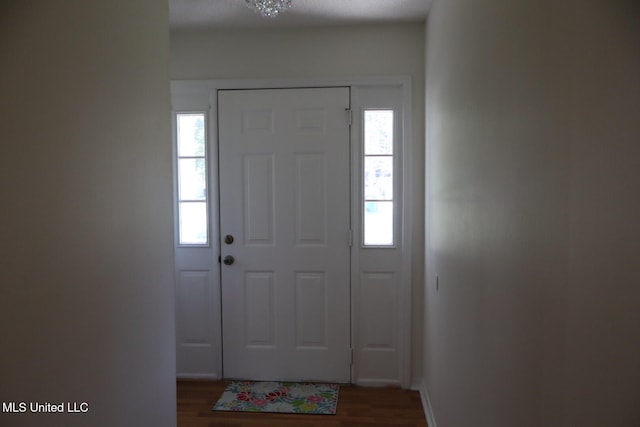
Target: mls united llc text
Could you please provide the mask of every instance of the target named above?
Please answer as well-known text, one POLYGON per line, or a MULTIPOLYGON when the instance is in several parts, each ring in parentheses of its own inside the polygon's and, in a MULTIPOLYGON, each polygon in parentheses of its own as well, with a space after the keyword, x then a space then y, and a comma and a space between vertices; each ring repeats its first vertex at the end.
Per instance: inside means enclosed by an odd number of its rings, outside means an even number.
POLYGON ((54 403, 46 402, 42 403, 38 402, 2 402, 2 413, 24 413, 28 412, 33 413, 85 413, 89 411, 89 404, 86 402, 66 402, 54 403))

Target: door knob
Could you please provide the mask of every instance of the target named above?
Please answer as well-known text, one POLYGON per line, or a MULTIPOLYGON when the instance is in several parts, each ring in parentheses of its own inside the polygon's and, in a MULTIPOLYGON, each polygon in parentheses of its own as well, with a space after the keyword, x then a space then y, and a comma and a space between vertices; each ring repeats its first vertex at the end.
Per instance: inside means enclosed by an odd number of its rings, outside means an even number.
POLYGON ((226 265, 231 265, 233 264, 235 260, 233 256, 229 255, 228 255, 223 259, 223 263, 226 265))

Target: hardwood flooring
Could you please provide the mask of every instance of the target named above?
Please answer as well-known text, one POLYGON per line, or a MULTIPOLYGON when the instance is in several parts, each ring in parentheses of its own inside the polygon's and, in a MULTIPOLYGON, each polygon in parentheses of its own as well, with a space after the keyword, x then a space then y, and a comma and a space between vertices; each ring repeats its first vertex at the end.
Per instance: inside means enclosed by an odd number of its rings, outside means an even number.
POLYGON ((427 427, 420 396, 417 391, 409 391, 396 388, 368 388, 353 386, 341 386, 337 411, 337 415, 311 415, 219 412, 211 410, 226 386, 224 381, 179 380, 177 384, 177 405, 178 427, 318 427, 322 426, 337 427, 373 426, 378 427, 427 427))

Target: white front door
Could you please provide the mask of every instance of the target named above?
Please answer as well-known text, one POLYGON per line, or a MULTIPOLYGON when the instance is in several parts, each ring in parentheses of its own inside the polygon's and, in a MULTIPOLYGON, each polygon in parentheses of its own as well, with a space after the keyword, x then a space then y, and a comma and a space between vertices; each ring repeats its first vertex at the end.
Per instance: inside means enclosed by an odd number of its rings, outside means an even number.
POLYGON ((350 382, 350 135, 347 111, 350 103, 349 88, 314 88, 310 89, 245 90, 222 90, 218 92, 220 202, 221 270, 224 377, 263 380, 312 380, 350 382))

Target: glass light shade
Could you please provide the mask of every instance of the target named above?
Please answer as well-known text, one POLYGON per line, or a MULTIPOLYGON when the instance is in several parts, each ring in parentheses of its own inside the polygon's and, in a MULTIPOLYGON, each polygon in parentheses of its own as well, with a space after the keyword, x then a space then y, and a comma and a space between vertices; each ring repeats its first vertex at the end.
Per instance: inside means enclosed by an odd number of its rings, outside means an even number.
POLYGON ((246 0, 247 5, 252 8, 265 17, 273 18, 277 16, 284 11, 290 8, 292 3, 292 0, 246 0))

